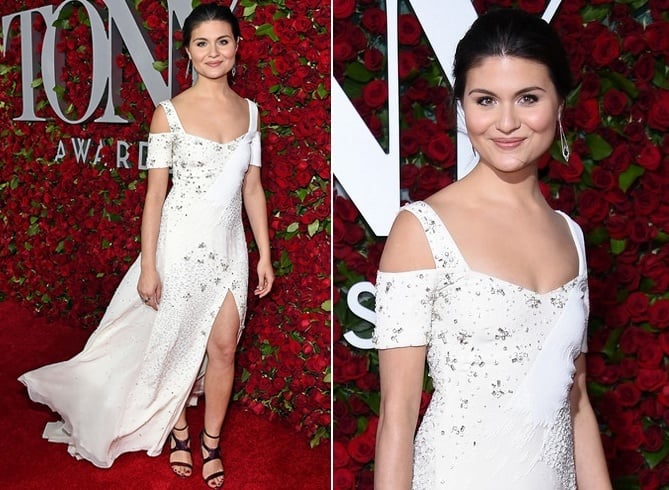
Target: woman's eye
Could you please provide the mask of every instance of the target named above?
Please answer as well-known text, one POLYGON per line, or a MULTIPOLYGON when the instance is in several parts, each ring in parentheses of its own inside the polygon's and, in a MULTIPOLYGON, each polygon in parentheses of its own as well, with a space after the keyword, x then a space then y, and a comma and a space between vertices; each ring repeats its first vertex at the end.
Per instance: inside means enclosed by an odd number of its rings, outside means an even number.
POLYGON ((219 41, 219 44, 223 45, 227 45, 228 44, 228 40, 226 39, 224 39, 219 41))
POLYGON ((203 47, 207 44, 205 42, 201 41, 199 42, 197 42, 196 45, 198 47, 203 47))
POLYGON ((492 104, 493 102, 493 98, 488 96, 483 96, 478 98, 477 99, 476 101, 478 105, 480 105, 487 106, 492 104))
POLYGON ((532 104, 538 101, 538 97, 536 95, 532 94, 525 94, 520 97, 520 102, 524 104, 532 104))

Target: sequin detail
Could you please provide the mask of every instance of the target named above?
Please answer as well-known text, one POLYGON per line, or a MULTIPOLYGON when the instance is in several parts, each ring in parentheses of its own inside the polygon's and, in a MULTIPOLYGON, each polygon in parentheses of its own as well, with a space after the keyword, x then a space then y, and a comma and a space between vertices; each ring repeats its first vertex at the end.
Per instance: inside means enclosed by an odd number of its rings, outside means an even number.
POLYGON ((432 208, 424 202, 416 202, 402 208, 415 215, 423 226, 436 264, 436 269, 395 273, 379 272, 377 279, 377 314, 373 341, 378 349, 417 345, 427 345, 427 360, 435 391, 415 439, 413 489, 453 488, 478 490, 492 488, 575 490, 576 486, 573 455, 573 439, 568 401, 576 355, 586 350, 585 337, 588 308, 587 283, 582 235, 574 222, 567 219, 579 252, 579 276, 553 291, 542 294, 470 270, 446 228, 432 208))

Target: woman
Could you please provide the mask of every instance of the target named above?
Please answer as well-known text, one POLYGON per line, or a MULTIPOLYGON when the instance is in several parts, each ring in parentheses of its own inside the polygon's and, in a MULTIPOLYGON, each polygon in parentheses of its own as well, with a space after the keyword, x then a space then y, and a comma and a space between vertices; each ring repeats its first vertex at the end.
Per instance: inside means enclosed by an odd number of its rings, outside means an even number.
POLYGON ((68 443, 70 453, 101 467, 109 467, 117 456, 127 451, 146 450, 151 457, 159 454, 169 435, 172 469, 180 476, 190 476, 192 465, 185 408, 195 395, 205 394, 205 421, 200 438, 203 461, 202 476, 211 488, 221 487, 224 477, 219 445, 219 435, 231 393, 234 371, 234 352, 243 328, 248 282, 248 257, 241 217, 242 197, 259 252, 257 296, 262 297, 271 291, 274 276, 271 264, 265 199, 260 177, 260 142, 258 110, 254 103, 238 96, 229 85, 240 37, 239 23, 227 7, 208 4, 195 8, 184 23, 184 42, 190 63, 198 76, 195 84, 172 100, 160 103, 153 116, 149 135, 148 184, 141 230, 141 255, 131 267, 116 292, 100 324, 80 354, 69 360, 29 372, 21 377, 32 399, 48 405, 62 416, 63 422, 49 424, 44 434, 50 439, 68 443), (169 168, 172 172, 173 186, 167 196, 169 168))
MULTIPOLYGON (((467 176, 423 201, 406 205, 394 223, 381 260, 377 283, 377 320, 374 340, 379 352, 381 384, 381 411, 377 435, 375 488, 456 489, 611 489, 595 417, 586 392, 585 358, 588 303, 587 276, 582 232, 569 217, 550 208, 540 192, 536 163, 554 141, 566 97, 572 85, 567 58, 557 36, 542 19, 512 9, 492 11, 478 18, 458 45, 454 65, 454 95, 463 108, 467 132, 480 161, 467 176), (432 400, 415 437, 426 356, 435 389, 432 400)), ((562 136, 563 155, 568 158, 569 150, 562 136)))

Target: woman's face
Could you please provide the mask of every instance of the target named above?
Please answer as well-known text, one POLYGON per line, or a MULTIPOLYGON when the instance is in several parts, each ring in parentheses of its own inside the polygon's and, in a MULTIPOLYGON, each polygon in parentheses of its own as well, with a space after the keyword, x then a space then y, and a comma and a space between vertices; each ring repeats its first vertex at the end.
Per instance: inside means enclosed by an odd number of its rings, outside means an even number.
POLYGON ((238 45, 233 35, 231 26, 228 22, 216 20, 202 22, 193 29, 190 42, 186 50, 198 75, 211 79, 219 78, 227 74, 235 64, 235 57, 238 45))
POLYGON ((533 164, 546 152, 554 140, 557 120, 561 109, 561 102, 546 66, 540 63, 517 57, 485 57, 482 62, 468 71, 462 103, 468 135, 483 164, 489 165, 502 172, 513 172, 524 169, 533 164))

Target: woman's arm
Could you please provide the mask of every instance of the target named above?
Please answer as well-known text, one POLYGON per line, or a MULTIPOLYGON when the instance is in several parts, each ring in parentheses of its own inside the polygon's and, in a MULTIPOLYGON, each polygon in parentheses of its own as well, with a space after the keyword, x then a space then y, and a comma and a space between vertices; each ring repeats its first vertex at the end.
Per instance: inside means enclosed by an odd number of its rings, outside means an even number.
POLYGON ((414 441, 422 391, 426 351, 426 347, 400 347, 402 348, 379 350, 379 363, 381 387, 381 397, 379 423, 377 430, 374 476, 375 490, 405 490, 411 488, 414 441))
POLYGON ((258 285, 253 293, 262 298, 270 292, 274 279, 274 274, 271 262, 270 248, 266 202, 264 191, 261 180, 260 168, 256 166, 250 166, 246 174, 243 185, 243 197, 245 208, 254 237, 259 250, 259 260, 257 268, 258 278, 258 285))
MULTIPOLYGON (((149 298, 148 305, 157 310, 160 301, 162 289, 161 281, 156 268, 156 247, 163 205, 167 190, 169 175, 168 167, 149 169, 148 174, 147 190, 143 209, 141 229, 141 270, 137 288, 138 292, 143 299, 149 298)), ((153 116, 150 129, 150 133, 160 133, 169 132, 169 126, 164 111, 159 105, 153 116)))
POLYGON ((610 490, 612 487, 608 473, 600 436, 599 429, 587 392, 586 383, 586 363, 585 354, 581 354, 575 361, 576 372, 570 395, 570 400, 574 434, 577 483, 579 490, 610 490))
MULTIPOLYGON (((413 459, 414 439, 420 405, 425 367, 426 346, 404 347, 379 350, 379 363, 381 396, 379 421, 377 432, 374 478, 376 490, 405 490, 411 488, 413 459)), ((401 212, 394 223, 385 246, 379 268, 383 272, 402 272, 425 269, 435 269, 435 264, 426 237, 418 220, 408 212, 401 212)))

